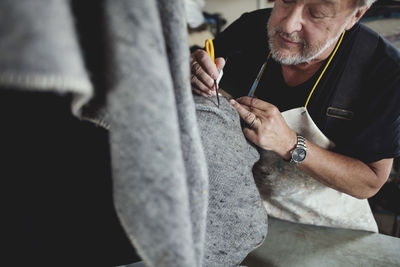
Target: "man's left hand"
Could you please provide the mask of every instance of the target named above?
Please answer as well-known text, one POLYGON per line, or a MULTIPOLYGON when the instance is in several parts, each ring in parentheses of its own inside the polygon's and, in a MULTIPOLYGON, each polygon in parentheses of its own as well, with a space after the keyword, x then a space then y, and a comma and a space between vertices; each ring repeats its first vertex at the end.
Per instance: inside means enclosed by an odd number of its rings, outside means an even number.
POLYGON ((290 129, 282 115, 277 107, 267 102, 254 98, 246 97, 242 97, 235 100, 231 100, 230 102, 237 111, 241 118, 250 126, 243 129, 244 134, 251 142, 264 149, 273 151, 279 154, 284 159, 290 159, 290 151, 296 146, 297 140, 296 133, 290 129))

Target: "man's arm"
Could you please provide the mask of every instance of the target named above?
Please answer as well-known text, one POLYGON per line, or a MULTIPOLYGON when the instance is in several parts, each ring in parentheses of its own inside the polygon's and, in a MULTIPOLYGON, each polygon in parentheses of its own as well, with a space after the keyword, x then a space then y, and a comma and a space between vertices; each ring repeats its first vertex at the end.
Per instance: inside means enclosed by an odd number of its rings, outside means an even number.
POLYGON ((393 161, 393 159, 384 159, 367 164, 359 160, 323 149, 316 145, 306 140, 307 148, 307 157, 298 167, 320 182, 330 187, 353 196, 361 199, 368 198, 376 194, 386 181, 390 173, 393 161))
MULTIPOLYGON (((384 159, 367 164, 357 159, 342 155, 322 148, 314 144, 307 140, 307 157, 298 167, 309 174, 315 179, 324 184, 330 187, 358 198, 368 198, 374 195, 383 186, 389 175, 393 163, 393 159, 384 159)), ((297 142, 296 133, 289 128, 278 109, 273 105, 264 101, 247 97, 243 97, 231 102, 243 120, 253 127, 243 129, 244 133, 247 138, 261 148, 274 151, 286 160, 290 159, 290 152, 295 146, 297 142)))

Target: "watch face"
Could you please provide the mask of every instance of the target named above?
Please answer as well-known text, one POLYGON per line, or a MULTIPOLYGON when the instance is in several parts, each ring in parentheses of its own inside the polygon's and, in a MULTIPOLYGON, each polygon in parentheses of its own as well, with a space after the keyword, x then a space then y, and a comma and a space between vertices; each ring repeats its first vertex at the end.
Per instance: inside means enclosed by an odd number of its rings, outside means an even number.
POLYGON ((306 150, 302 148, 295 148, 293 151, 292 156, 293 162, 294 160, 297 164, 298 163, 304 160, 306 156, 306 150))

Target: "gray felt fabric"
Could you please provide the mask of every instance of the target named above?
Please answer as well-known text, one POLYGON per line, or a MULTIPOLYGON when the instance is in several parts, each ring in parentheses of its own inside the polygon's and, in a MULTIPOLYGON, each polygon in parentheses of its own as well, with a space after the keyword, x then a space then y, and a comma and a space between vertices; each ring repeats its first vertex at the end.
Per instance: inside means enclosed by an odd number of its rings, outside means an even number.
POLYGON ((186 24, 182 0, 101 0, 102 9, 92 10, 101 13, 102 23, 86 25, 76 13, 79 4, 73 9, 69 0, 2 0, 0 6, 0 86, 4 87, 44 92, 71 93, 74 97, 72 112, 81 118, 81 108, 90 98, 94 104, 84 108, 96 107, 96 110, 86 110, 88 114, 101 116, 91 118, 110 129, 110 141, 113 173, 114 201, 120 220, 129 238, 147 266, 232 266, 237 264, 258 244, 262 241, 266 233, 266 215, 251 175, 251 167, 259 155, 245 140, 240 130, 238 116, 225 100, 219 110, 204 99, 198 99, 197 112, 199 125, 196 121, 196 112, 190 88, 189 50, 187 46, 186 24), (84 26, 88 32, 101 32, 102 36, 95 42, 84 44, 85 39, 77 29, 77 25, 84 26), (92 66, 103 64, 103 73, 92 66), (88 58, 102 57, 99 61, 88 62, 88 58), (94 50, 99 52, 93 57, 87 56, 94 50), (204 136, 201 141, 199 129, 204 136), (101 45, 105 50, 97 49, 101 45))
POLYGON ((263 242, 267 232, 267 215, 260 196, 253 178, 252 167, 259 158, 259 153, 251 144, 247 142, 242 132, 238 114, 225 98, 220 98, 221 102, 219 109, 216 105, 216 98, 206 98, 194 95, 199 126, 206 155, 209 175, 209 205, 207 221, 206 244, 204 266, 237 266, 249 253, 263 242))
POLYGON ((189 66, 187 41, 187 26, 186 22, 182 17, 185 12, 183 3, 179 1, 163 0, 159 0, 158 4, 160 17, 163 22, 163 30, 169 63, 170 71, 173 83, 178 114, 181 143, 189 192, 189 200, 191 208, 192 231, 193 231, 195 250, 197 262, 201 263, 203 256, 204 240, 205 234, 208 199, 208 177, 205 158, 196 119, 195 107, 194 105, 189 76, 189 66))
POLYGON ((86 72, 78 42, 68 1, 34 0, 36 1, 24 0, 17 1, 9 0, 1 0, 0 5, 0 85, 4 87, 42 91, 56 91, 60 93, 70 92, 74 93, 73 111, 76 115, 80 113, 80 109, 92 95, 93 89, 86 72))
POLYGON ((187 44, 183 20, 181 1, 129 0, 120 1, 108 0, 105 8, 109 25, 111 53, 114 57, 111 63, 113 67, 111 75, 116 82, 112 87, 107 99, 110 118, 115 201, 116 207, 125 229, 147 266, 201 266, 202 247, 205 229, 205 212, 207 197, 207 174, 199 137, 194 119, 194 101, 188 97, 190 85, 185 79, 189 80, 189 50, 181 46, 187 44), (182 97, 180 103, 175 100, 182 97))
MULTIPOLYGON (((102 110, 102 118, 110 127, 115 206, 126 232, 147 266, 201 266, 205 232, 208 185, 207 169, 196 123, 194 103, 190 97, 189 70, 189 52, 187 45, 184 9, 180 0, 167 1, 143 0, 105 0, 103 12, 104 37, 98 41, 104 42, 105 53, 98 55, 105 57, 107 92, 102 110)), ((70 0, 49 0, 23 1, 5 0, 0 2, 0 83, 3 87, 64 93, 71 92, 80 103, 73 105, 75 114, 79 115, 81 106, 92 96, 93 87, 88 74, 92 77, 96 75, 95 70, 85 68, 84 55, 91 47, 82 50, 74 23, 80 23, 79 18, 74 17, 70 0)), ((95 86, 94 91, 95 96, 100 93, 95 86)))

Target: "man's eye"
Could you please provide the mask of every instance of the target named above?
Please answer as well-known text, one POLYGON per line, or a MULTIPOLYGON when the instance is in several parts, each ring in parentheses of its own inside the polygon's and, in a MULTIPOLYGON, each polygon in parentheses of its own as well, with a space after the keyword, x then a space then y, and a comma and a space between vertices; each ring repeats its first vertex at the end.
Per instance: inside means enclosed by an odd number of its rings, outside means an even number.
POLYGON ((309 8, 309 13, 312 18, 319 19, 325 18, 327 16, 322 12, 318 11, 310 9, 309 8))
POLYGON ((283 3, 288 4, 296 3, 296 0, 282 0, 283 3))

